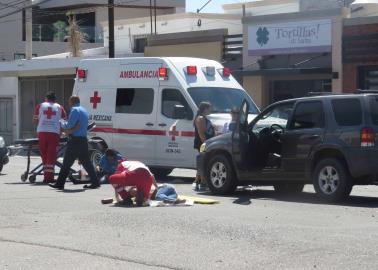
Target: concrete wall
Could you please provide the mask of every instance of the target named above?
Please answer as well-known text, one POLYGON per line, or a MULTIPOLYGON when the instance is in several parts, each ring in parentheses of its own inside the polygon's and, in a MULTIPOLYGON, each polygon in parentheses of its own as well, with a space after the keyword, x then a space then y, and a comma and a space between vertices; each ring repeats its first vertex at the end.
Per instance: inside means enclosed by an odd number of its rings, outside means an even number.
MULTIPOLYGON (((179 14, 160 16, 157 19, 157 33, 162 34, 182 32, 199 31, 218 29, 228 29, 228 34, 242 34, 242 28, 241 19, 237 16, 214 16, 206 14, 205 15, 199 14, 185 13, 187 14, 179 14), (201 25, 198 27, 198 20, 201 19, 201 25)), ((131 53, 134 46, 134 38, 150 35, 150 17, 144 17, 146 18, 133 19, 116 22, 115 31, 115 44, 116 52, 121 53, 131 53)), ((104 46, 108 47, 108 27, 106 23, 104 26, 104 46)))
POLYGON ((178 44, 176 45, 164 45, 160 46, 146 47, 145 52, 145 56, 153 56, 180 57, 178 56, 187 57, 196 57, 209 59, 214 60, 220 62, 222 58, 223 48, 221 42, 206 42, 204 43, 178 44))
POLYGON ((265 83, 266 85, 265 78, 262 76, 247 76, 243 78, 243 86, 259 108, 264 108, 267 103, 266 99, 268 98, 265 96, 266 92, 260 90, 265 88, 265 83))
POLYGON ((19 125, 20 121, 18 97, 19 93, 18 88, 18 78, 16 77, 0 77, 0 98, 3 97, 12 98, 13 100, 13 140, 20 137, 19 136, 19 125))

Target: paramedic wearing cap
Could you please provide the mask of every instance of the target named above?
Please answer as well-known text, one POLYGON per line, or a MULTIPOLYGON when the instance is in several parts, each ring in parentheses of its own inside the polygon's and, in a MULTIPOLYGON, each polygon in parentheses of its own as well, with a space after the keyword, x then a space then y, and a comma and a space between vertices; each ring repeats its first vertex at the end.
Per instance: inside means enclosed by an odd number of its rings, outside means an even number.
POLYGON ((45 102, 42 103, 36 106, 33 117, 33 122, 37 127, 38 138, 39 144, 39 148, 42 160, 43 165, 44 177, 43 183, 49 183, 54 182, 54 168, 57 156, 57 149, 59 142, 61 130, 59 121, 66 118, 66 112, 62 106, 55 102, 56 98, 54 92, 49 92, 46 96, 45 102))
POLYGON ((84 168, 88 172, 91 183, 90 185, 85 185, 84 188, 95 189, 100 186, 94 167, 90 160, 89 156, 87 136, 88 118, 88 114, 85 108, 81 106, 79 97, 75 96, 71 96, 69 100, 69 104, 71 108, 68 121, 62 122, 62 127, 65 132, 70 133, 70 138, 67 144, 67 148, 64 156, 63 165, 61 169, 56 184, 50 184, 51 187, 56 189, 63 190, 70 169, 76 159, 79 159, 84 168))
POLYGON ((126 201, 130 201, 132 195, 128 193, 125 189, 127 187, 136 187, 137 190, 136 199, 137 206, 142 206, 150 197, 150 191, 153 184, 157 189, 157 185, 154 177, 147 166, 141 162, 137 161, 124 161, 119 163, 116 173, 109 177, 109 182, 114 188, 116 192, 120 195, 122 199, 126 201))

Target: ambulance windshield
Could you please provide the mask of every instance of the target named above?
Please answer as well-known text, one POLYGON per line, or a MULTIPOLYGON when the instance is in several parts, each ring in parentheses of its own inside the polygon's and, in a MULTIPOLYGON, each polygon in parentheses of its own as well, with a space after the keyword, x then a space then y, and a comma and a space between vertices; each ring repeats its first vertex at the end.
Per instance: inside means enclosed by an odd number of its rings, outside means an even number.
POLYGON ((226 88, 210 87, 197 87, 193 88, 189 88, 188 91, 190 95, 198 107, 201 102, 206 101, 211 103, 213 108, 213 113, 230 113, 233 107, 240 107, 244 98, 249 104, 249 114, 258 114, 259 110, 258 109, 250 97, 247 93, 239 89, 226 88))

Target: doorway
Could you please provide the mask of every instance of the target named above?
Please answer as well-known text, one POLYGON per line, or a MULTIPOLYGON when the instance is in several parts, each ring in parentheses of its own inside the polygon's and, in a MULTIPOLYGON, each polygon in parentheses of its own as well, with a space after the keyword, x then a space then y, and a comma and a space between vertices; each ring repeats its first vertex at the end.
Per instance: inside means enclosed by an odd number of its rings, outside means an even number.
POLYGON ((13 143, 13 99, 11 98, 0 98, 0 135, 4 138, 6 145, 9 145, 13 143))

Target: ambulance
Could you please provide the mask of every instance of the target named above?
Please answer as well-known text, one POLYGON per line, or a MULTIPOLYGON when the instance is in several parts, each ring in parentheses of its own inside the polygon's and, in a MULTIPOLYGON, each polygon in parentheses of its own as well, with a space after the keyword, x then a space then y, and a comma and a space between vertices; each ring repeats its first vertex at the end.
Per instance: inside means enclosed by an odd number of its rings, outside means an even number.
POLYGON ((193 121, 201 102, 206 101, 212 104, 213 112, 209 117, 217 132, 221 133, 225 123, 231 120, 230 112, 233 107, 239 107, 244 99, 250 104, 251 120, 259 111, 251 98, 238 82, 232 76, 230 70, 215 61, 196 58, 144 57, 140 58, 96 59, 82 60, 78 66, 73 94, 78 95, 81 100, 81 105, 88 109, 90 121, 96 122, 96 126, 89 134, 89 138, 98 142, 91 152, 92 163, 97 164, 103 150, 107 148, 113 148, 129 159, 141 161, 150 167, 155 174, 162 175, 167 175, 175 168, 184 168, 195 169, 197 150, 193 147, 195 135, 193 121))

